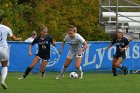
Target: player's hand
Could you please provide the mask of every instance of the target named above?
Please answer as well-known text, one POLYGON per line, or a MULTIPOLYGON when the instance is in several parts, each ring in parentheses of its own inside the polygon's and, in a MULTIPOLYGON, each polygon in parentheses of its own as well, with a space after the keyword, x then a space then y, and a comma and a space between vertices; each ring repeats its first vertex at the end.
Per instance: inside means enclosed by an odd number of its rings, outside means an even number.
POLYGON ((106 51, 110 48, 108 47, 106 47, 105 50, 106 51))
POLYGON ((60 49, 59 54, 63 53, 62 52, 62 49, 60 49))
POLYGON ((32 54, 32 52, 28 52, 28 55, 31 56, 32 54))
POLYGON ((124 52, 125 50, 125 48, 122 48, 121 47, 120 52, 124 52))

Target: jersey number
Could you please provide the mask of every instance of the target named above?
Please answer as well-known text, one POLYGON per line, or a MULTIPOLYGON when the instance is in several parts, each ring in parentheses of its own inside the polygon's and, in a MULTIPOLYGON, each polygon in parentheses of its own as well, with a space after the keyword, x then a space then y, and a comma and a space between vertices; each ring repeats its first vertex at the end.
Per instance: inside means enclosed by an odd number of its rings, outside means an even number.
POLYGON ((42 49, 45 49, 47 47, 44 45, 42 45, 42 49))
POLYGON ((2 33, 0 33, 0 42, 2 39, 2 33))

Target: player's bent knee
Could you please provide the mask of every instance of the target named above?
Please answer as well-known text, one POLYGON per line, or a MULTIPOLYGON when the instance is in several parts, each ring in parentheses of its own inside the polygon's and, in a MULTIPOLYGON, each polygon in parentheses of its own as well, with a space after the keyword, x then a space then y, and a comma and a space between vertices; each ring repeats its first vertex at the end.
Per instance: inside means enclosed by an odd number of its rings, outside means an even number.
POLYGON ((119 67, 119 65, 121 64, 117 63, 116 62, 115 67, 119 67))

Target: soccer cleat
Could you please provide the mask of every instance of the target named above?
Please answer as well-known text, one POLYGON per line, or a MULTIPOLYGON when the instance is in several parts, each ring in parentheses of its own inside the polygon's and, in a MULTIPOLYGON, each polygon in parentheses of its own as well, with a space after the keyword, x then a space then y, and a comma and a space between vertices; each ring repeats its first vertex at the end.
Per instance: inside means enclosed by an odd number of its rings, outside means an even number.
POLYGON ((42 75, 41 73, 41 78, 44 78, 45 74, 44 72, 42 75))
POLYGON ((113 74, 113 76, 117 76, 117 74, 113 74))
POLYGON ((124 75, 128 74, 128 70, 127 67, 124 67, 124 75))
POLYGON ((7 89, 7 85, 3 82, 2 81, 1 86, 4 88, 2 89, 7 89))
POLYGON ((140 70, 137 70, 133 72, 135 74, 139 73, 140 70))
POLYGON ((79 79, 82 79, 83 77, 83 73, 82 71, 79 75, 79 79))
POLYGON ((64 77, 64 75, 60 75, 56 77, 57 80, 62 79, 60 78, 64 77))
POLYGON ((18 80, 21 80, 25 78, 22 76, 23 77, 19 77, 18 80))

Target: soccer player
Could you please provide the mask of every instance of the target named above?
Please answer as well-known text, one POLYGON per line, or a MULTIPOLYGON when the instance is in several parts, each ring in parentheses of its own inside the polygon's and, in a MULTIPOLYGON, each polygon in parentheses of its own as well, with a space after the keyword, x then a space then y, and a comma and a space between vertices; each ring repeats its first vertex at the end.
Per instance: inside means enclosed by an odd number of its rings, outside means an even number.
POLYGON ((13 34, 11 29, 5 25, 2 24, 3 18, 4 17, 0 16, 0 62, 2 66, 1 73, 1 87, 2 85, 3 89, 7 89, 7 86, 5 82, 7 76, 8 70, 7 66, 9 58, 9 49, 7 41, 7 36, 10 36, 12 40, 16 40, 17 41, 21 39, 16 37, 13 35, 13 34))
POLYGON ((54 47, 56 45, 56 41, 49 35, 48 35, 47 31, 48 33, 48 28, 46 26, 42 26, 40 29, 41 33, 41 35, 37 36, 34 40, 29 46, 28 55, 30 56, 32 55, 32 51, 31 50, 33 45, 37 43, 39 48, 38 51, 38 52, 34 58, 32 62, 27 68, 25 72, 22 77, 19 78, 19 80, 27 77, 27 76, 30 72, 41 59, 42 61, 42 62, 40 67, 41 77, 44 77, 45 73, 45 69, 48 62, 50 58, 50 45, 51 43, 54 47))
POLYGON ((56 79, 61 79, 64 75, 64 71, 65 73, 66 69, 70 64, 75 57, 76 59, 75 66, 78 71, 79 77, 79 79, 82 79, 83 78, 83 74, 81 66, 80 67, 81 63, 84 49, 85 50, 88 46, 87 43, 83 37, 79 34, 78 35, 76 27, 71 27, 68 29, 68 33, 65 37, 63 42, 62 43, 62 48, 60 50, 60 54, 61 54, 66 42, 68 42, 70 44, 70 48, 68 53, 67 56, 66 60, 59 76, 56 77, 56 79), (83 48, 82 46, 83 44, 83 48))
POLYGON ((116 52, 114 56, 113 55, 112 66, 112 70, 113 76, 117 76, 116 69, 117 68, 119 68, 123 70, 124 71, 124 75, 128 74, 127 73, 127 67, 121 65, 121 64, 126 57, 125 50, 126 52, 126 50, 129 46, 129 42, 127 38, 123 36, 123 33, 122 29, 118 29, 117 32, 116 36, 114 37, 112 42, 106 49, 106 50, 113 46, 115 43, 116 45, 116 52))

